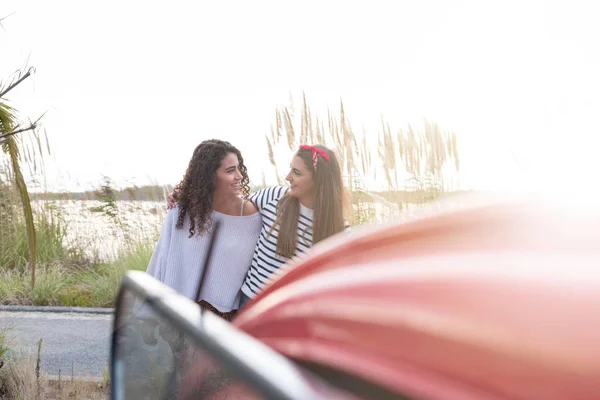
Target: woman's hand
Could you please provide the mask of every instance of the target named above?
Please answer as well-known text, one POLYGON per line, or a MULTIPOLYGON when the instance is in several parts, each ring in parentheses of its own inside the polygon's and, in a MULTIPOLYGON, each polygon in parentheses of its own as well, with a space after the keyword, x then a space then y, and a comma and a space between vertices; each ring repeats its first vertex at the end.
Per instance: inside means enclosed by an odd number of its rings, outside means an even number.
POLYGON ((171 209, 175 207, 177 199, 180 193, 180 184, 179 184, 174 187, 174 188, 172 192, 167 196, 167 209, 171 209))

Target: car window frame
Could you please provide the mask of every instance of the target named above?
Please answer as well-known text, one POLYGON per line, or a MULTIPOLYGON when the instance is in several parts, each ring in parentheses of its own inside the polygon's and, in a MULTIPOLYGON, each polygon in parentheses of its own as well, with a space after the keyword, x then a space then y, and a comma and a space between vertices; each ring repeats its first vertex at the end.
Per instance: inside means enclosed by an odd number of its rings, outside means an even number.
POLYGON ((117 354, 118 348, 118 336, 121 320, 121 306, 124 294, 129 291, 151 308, 157 316, 174 325, 190 338, 194 344, 214 358, 222 363, 224 367, 266 399, 281 400, 327 399, 333 396, 339 398, 352 398, 352 393, 344 393, 343 397, 335 394, 340 392, 334 387, 313 376, 291 360, 275 351, 263 343, 239 330, 228 322, 210 312, 202 310, 196 303, 177 293, 146 273, 139 271, 128 271, 122 281, 117 297, 113 326, 110 355, 111 400, 124 400, 119 378, 119 367, 117 354), (275 369, 278 375, 272 374, 275 369))

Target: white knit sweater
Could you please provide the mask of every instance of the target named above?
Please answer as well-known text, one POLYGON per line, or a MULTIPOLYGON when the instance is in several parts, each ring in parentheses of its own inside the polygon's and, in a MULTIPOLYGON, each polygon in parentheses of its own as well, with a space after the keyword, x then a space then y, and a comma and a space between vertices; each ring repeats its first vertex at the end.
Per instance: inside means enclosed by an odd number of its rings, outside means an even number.
POLYGON ((208 248, 211 231, 201 235, 195 234, 189 239, 190 218, 186 216, 182 229, 175 228, 180 210, 176 207, 168 211, 161 234, 146 272, 183 295, 193 300, 205 300, 221 312, 227 312, 238 308, 240 289, 249 267, 262 225, 261 213, 256 213, 249 216, 231 216, 213 211, 212 216, 213 221, 219 220, 221 224, 214 246, 208 271, 199 299, 195 299, 202 272, 205 255, 208 248))

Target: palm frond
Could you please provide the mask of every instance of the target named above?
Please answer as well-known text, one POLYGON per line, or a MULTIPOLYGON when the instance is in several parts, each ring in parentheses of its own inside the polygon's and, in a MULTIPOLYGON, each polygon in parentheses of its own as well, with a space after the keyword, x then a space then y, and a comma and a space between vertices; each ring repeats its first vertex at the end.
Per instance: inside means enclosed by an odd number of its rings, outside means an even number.
MULTIPOLYGON (((18 138, 16 134, 30 129, 15 129, 18 127, 15 109, 5 103, 0 96, 0 137, 2 140, 2 149, 8 156, 13 173, 15 186, 16 186, 22 203, 26 227, 29 252, 29 263, 32 273, 32 289, 35 285, 35 276, 37 257, 37 240, 30 198, 25 180, 23 176, 20 164, 20 156, 18 138)), ((25 78, 18 80, 18 83, 9 85, 7 90, 0 89, 0 93, 6 93, 13 88, 25 78)))

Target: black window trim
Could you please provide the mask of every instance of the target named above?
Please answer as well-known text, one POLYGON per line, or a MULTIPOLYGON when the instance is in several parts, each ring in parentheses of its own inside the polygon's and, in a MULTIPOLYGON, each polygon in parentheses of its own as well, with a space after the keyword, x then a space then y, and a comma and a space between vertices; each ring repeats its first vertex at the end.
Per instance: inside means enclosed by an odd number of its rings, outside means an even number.
POLYGON ((129 271, 125 275, 118 293, 114 318, 110 353, 111 357, 110 367, 111 383, 111 400, 124 400, 117 377, 118 367, 116 355, 118 334, 120 319, 120 306, 123 296, 128 290, 151 306, 157 315, 177 327, 185 334, 200 348, 222 362, 228 370, 260 392, 266 399, 281 400, 297 400, 326 398, 328 390, 319 384, 320 378, 308 379, 309 374, 286 358, 259 341, 238 330, 219 317, 209 312, 204 312, 191 300, 178 294, 149 275, 140 271, 129 271), (260 354, 260 360, 253 359, 251 354, 260 354), (276 375, 271 372, 277 371, 276 375))

